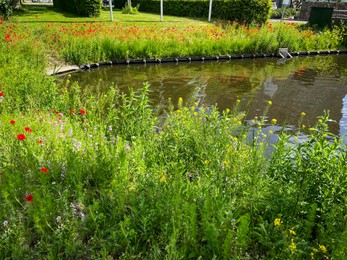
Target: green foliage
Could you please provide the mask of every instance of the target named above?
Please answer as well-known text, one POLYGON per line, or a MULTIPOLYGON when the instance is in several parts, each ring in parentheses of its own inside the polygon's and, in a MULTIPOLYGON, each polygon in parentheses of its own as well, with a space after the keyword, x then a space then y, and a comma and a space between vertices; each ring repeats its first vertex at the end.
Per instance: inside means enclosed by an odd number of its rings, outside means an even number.
POLYGON ((13 13, 12 6, 10 2, 11 1, 5 0, 1 0, 0 3, 0 18, 1 16, 4 20, 8 20, 11 17, 13 13))
MULTIPOLYGON (((319 118, 315 127, 309 129, 307 140, 295 142, 295 137, 282 133, 271 157, 266 157, 267 137, 261 133, 261 126, 266 122, 263 116, 252 139, 247 134, 252 130, 243 125, 244 113, 240 112, 237 103, 230 110, 218 111, 217 107, 207 107, 189 100, 172 101, 161 116, 152 108, 149 97, 150 88, 146 83, 141 90, 122 94, 114 85, 103 91, 101 82, 90 88, 66 80, 58 88, 56 79, 45 76, 45 67, 47 63, 45 48, 37 48, 37 43, 54 43, 58 38, 44 37, 47 31, 61 35, 62 27, 51 25, 38 29, 12 24, 10 35, 0 42, 0 151, 0 258, 79 259, 85 258, 98 259, 142 258, 147 259, 307 259, 311 256, 318 259, 346 258, 346 223, 347 183, 346 146, 328 130, 328 114, 319 118), (29 36, 16 39, 14 34, 25 34, 21 30, 29 30, 36 40, 35 45, 29 36)), ((202 43, 197 50, 192 46, 174 45, 166 52, 153 40, 140 45, 140 40, 133 45, 104 37, 81 37, 77 34, 67 45, 72 51, 68 53, 85 60, 136 55, 212 53, 217 40, 202 43), (94 44, 91 49, 83 48, 82 41, 94 44), (123 47, 112 49, 113 44, 123 47)), ((248 51, 254 43, 260 51, 269 50, 267 44, 260 41, 261 37, 290 45, 293 49, 303 47, 290 38, 302 35, 290 25, 268 26, 261 27, 258 35, 252 35, 259 29, 232 24, 228 27, 211 27, 212 37, 225 31, 230 34, 219 47, 228 46, 219 50, 248 51), (226 45, 236 35, 241 40, 232 44, 226 45), (245 38, 243 33, 249 33, 254 37, 245 38)), ((312 31, 304 31, 315 39, 306 43, 305 48, 314 48, 316 39, 312 31)), ((133 27, 125 32, 127 36, 134 35, 133 40, 143 33, 136 34, 137 28, 133 27)), ((101 31, 102 27, 87 26, 79 32, 101 31)), ((329 36, 323 32, 320 44, 329 36)), ((196 37, 198 43, 204 37, 196 37)))
POLYGON ((54 7, 73 13, 83 16, 90 17, 95 17, 100 16, 101 6, 101 1, 99 0, 55 0, 54 3, 54 7))
POLYGON ((139 12, 138 13, 139 8, 139 4, 135 7, 129 6, 127 3, 126 5, 123 9, 122 7, 122 14, 138 14, 139 12))
MULTIPOLYGON (((307 141, 293 145, 285 134, 281 135, 273 156, 265 159, 266 139, 260 130, 251 140, 247 136, 249 129, 241 124, 244 114, 238 111, 238 104, 234 105, 233 110, 218 111, 216 107, 204 107, 193 101, 178 100, 169 104, 164 116, 159 116, 153 111, 148 96, 150 88, 147 84, 139 91, 122 94, 113 85, 103 92, 101 82, 93 88, 86 88, 66 80, 58 90, 52 79, 46 77, 40 64, 44 62, 43 56, 38 56, 40 61, 37 65, 30 62, 39 53, 27 51, 21 56, 17 48, 18 58, 23 61, 21 69, 27 73, 17 73, 18 81, 13 81, 12 75, 17 69, 15 61, 0 68, 3 97, 0 107, 0 142, 5 146, 0 152, 0 193, 2 204, 0 211, 0 257, 79 258, 130 258, 139 257, 151 259, 172 258, 234 259, 255 258, 274 258, 307 259, 311 253, 316 257, 326 258, 333 255, 339 258, 345 257, 346 223, 346 209, 340 206, 346 204, 346 148, 327 130, 328 116, 323 116, 311 130, 307 141), (25 134, 25 140, 18 140, 19 133, 25 134), (33 195, 33 200, 25 201, 28 194, 33 195), (30 71, 35 76, 27 79, 30 71)), ((12 53, 1 53, 2 61, 12 53)), ((258 126, 264 125, 264 118, 258 126)))
MULTIPOLYGON (((214 1, 213 6, 212 17, 217 19, 230 20, 237 19, 241 21, 245 20, 249 22, 254 21, 264 23, 269 17, 271 2, 270 0, 221 0, 219 1, 214 1)), ((205 0, 193 1, 172 0, 164 2, 164 12, 166 15, 170 15, 190 17, 206 18, 208 17, 209 1, 205 0)), ((160 4, 158 0, 133 0, 133 4, 140 4, 142 12, 160 13, 160 4)), ((120 8, 124 6, 125 1, 120 1, 115 3, 116 7, 120 8)))

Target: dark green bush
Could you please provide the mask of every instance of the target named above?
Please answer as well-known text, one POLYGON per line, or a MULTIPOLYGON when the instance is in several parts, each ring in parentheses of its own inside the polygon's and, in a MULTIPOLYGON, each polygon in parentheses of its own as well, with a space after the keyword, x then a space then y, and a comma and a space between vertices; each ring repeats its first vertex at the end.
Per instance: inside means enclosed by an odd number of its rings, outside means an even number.
MULTIPOLYGON (((236 19, 241 20, 245 20, 250 22, 253 20, 262 23, 264 23, 269 17, 271 5, 271 0, 216 0, 213 2, 212 13, 212 17, 217 19, 230 20, 236 19)), ((164 3, 164 15, 170 15, 203 18, 208 18, 209 0, 189 0, 191 1, 183 0, 166 0, 164 3)), ((140 11, 152 13, 160 13, 160 0, 133 0, 131 4, 135 5, 140 4, 140 11)), ((115 8, 122 8, 125 4, 125 0, 120 1, 115 1, 115 8)))
POLYGON ((11 16, 13 12, 10 2, 6 0, 0 0, 0 17, 5 18, 3 19, 8 20, 10 16, 11 16))
POLYGON ((77 14, 83 16, 91 17, 94 16, 98 16, 100 15, 101 5, 101 0, 54 0, 54 7, 62 9, 62 10, 77 14))

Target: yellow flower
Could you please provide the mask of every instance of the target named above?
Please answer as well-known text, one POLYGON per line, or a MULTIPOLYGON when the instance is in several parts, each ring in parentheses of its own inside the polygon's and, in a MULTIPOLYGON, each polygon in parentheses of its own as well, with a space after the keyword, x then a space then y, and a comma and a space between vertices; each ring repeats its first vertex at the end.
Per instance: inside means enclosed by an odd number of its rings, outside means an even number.
POLYGON ((296 250, 296 245, 293 238, 292 240, 291 238, 291 243, 289 247, 292 252, 296 250))
POLYGON ((324 120, 320 119, 319 118, 318 123, 323 123, 323 121, 324 120))
POLYGON ((282 223, 281 219, 280 218, 276 218, 274 221, 274 225, 276 226, 280 226, 282 223))
POLYGON ((268 105, 272 106, 270 105, 272 105, 272 101, 268 101, 268 105))
POLYGON ((183 98, 181 97, 178 99, 178 103, 182 103, 183 102, 183 98))
POLYGON ((235 102, 240 103, 241 102, 240 99, 236 99, 238 100, 235 102))
POLYGON ((160 177, 160 182, 166 182, 166 178, 165 174, 162 174, 160 177))
POLYGON ((68 74, 68 77, 71 78, 71 74, 68 74))
POLYGON ((274 133, 273 132, 271 129, 269 132, 270 135, 274 133))
POLYGON ((289 230, 290 235, 294 235, 295 237, 296 233, 294 230, 293 230, 289 230))
POLYGON ((277 119, 273 119, 272 118, 271 123, 275 125, 277 123, 277 119))
POLYGON ((327 248, 323 245, 319 245, 319 251, 320 249, 323 253, 327 253, 327 248))
POLYGON ((301 112, 301 116, 305 116, 307 114, 305 112, 301 112))
POLYGON ((304 129, 307 127, 303 124, 302 127, 304 129))
POLYGON ((183 112, 180 110, 175 111, 178 113, 179 113, 183 112))

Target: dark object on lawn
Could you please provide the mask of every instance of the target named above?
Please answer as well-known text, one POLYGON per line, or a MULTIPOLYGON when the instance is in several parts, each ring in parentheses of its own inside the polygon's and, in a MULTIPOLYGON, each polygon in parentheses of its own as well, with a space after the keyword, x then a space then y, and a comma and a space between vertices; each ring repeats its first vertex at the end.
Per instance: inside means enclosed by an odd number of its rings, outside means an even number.
POLYGON ((312 27, 314 25, 320 28, 329 27, 331 26, 332 20, 333 8, 325 7, 311 7, 311 10, 309 19, 309 23, 312 27))

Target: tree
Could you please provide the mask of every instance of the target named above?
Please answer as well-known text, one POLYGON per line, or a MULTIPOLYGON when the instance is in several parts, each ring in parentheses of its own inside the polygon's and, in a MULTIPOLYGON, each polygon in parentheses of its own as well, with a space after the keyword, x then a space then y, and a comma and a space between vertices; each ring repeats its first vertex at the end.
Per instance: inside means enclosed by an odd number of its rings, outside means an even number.
POLYGON ((19 9, 21 5, 21 0, 12 0, 12 8, 15 9, 19 9))

